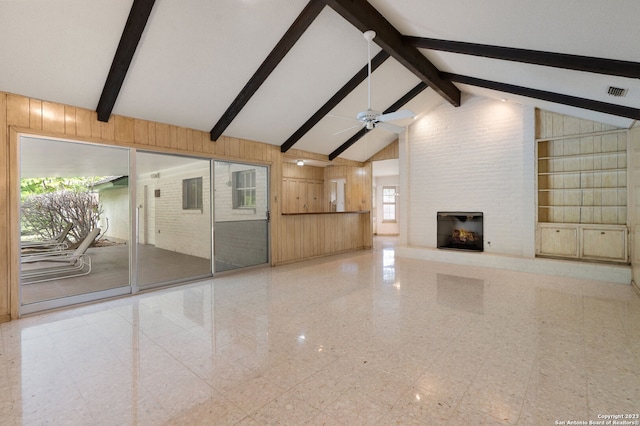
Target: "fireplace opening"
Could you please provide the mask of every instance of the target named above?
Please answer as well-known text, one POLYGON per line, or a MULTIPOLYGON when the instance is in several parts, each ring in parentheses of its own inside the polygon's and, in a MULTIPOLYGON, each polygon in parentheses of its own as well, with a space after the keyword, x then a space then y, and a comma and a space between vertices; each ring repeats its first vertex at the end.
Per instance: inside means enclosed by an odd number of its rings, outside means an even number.
POLYGON ((437 212, 437 248, 476 251, 483 251, 483 212, 437 212))

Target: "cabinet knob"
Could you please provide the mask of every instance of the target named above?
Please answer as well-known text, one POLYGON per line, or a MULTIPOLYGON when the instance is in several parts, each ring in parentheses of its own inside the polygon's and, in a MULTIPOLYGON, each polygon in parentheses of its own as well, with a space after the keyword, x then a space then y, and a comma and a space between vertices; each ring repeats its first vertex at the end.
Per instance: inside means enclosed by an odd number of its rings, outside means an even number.
POLYGON ((561 231, 558 229, 555 231, 558 233, 561 231))
POLYGON ((605 235, 605 232, 603 231, 602 230, 601 235, 605 235))

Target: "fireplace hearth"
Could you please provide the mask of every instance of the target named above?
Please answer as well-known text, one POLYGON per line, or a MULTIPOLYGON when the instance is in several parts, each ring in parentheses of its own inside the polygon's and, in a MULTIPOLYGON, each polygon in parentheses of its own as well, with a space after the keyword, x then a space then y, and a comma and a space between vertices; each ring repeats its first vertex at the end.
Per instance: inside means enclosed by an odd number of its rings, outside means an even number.
POLYGON ((483 212, 437 212, 437 248, 444 249, 464 250, 473 251, 483 251, 483 212))

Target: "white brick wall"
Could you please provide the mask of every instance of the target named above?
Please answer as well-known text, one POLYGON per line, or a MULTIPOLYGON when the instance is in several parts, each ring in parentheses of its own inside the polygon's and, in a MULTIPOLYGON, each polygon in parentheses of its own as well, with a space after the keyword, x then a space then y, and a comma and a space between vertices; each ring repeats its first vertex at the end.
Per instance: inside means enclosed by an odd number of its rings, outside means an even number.
POLYGON ((268 202, 267 189, 268 168, 265 166, 260 166, 219 161, 214 161, 215 194, 214 198, 215 204, 215 215, 214 220, 217 222, 239 220, 265 220, 268 202), (239 171, 252 170, 256 170, 256 209, 233 209, 232 174, 239 171))
MULTIPOLYGON (((211 195, 209 161, 204 160, 188 166, 157 170, 160 177, 140 176, 137 184, 136 205, 140 207, 139 235, 141 243, 152 244, 159 248, 209 259, 211 255, 211 195), (203 210, 182 210, 182 180, 187 179, 201 177, 203 184, 203 210), (148 189, 148 198, 145 204, 144 191, 145 184, 148 189), (160 197, 154 197, 154 190, 160 190, 160 197), (145 237, 145 229, 151 234, 145 237), (146 216, 148 223, 144 224, 146 216)), ((216 222, 243 220, 265 220, 268 201, 267 187, 268 167, 222 162, 215 162, 216 196, 216 222), (227 184, 231 178, 231 173, 250 169, 256 169, 256 209, 232 209, 232 186, 227 184)), ((120 190, 103 191, 101 197, 105 211, 104 217, 109 217, 109 228, 108 236, 128 241, 129 226, 128 207, 128 188, 120 190)), ((246 242, 237 235, 233 241, 227 241, 226 247, 230 247, 235 240, 239 255, 246 254, 246 242)), ((263 236, 259 242, 267 239, 263 236)), ((101 226, 106 227, 104 220, 101 226)))
MULTIPOLYGON (((154 226, 150 227, 155 233, 155 247, 209 259, 211 255, 210 192, 209 160, 204 160, 193 166, 159 170, 160 177, 156 179, 139 179, 137 189, 137 204, 141 205, 144 198, 143 189, 145 184, 152 188, 149 197, 149 202, 154 204, 154 226), (183 179, 197 178, 202 176, 203 204, 203 210, 182 210, 182 183, 183 179), (160 190, 160 197, 154 198, 153 189, 160 190)), ((142 233, 139 240, 144 241, 142 233)), ((140 227, 144 227, 141 218, 140 227)))
POLYGON ((436 248, 436 212, 441 211, 484 211, 484 246, 486 252, 527 257, 535 257, 535 189, 534 162, 535 124, 534 109, 513 103, 504 103, 463 94, 461 107, 455 108, 445 103, 409 127, 406 143, 400 143, 401 185, 401 220, 406 219, 406 235, 403 239, 409 246, 436 248))

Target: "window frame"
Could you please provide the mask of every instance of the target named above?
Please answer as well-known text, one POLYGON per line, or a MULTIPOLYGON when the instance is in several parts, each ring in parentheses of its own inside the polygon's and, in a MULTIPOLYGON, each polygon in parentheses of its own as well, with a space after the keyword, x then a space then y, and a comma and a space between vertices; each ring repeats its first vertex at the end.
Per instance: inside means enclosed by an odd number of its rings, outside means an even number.
POLYGON ((232 174, 232 206, 233 210, 256 209, 257 202, 256 197, 256 169, 246 169, 244 170, 234 171, 232 174), (248 192, 249 198, 254 202, 251 204, 245 204, 248 192), (249 182, 247 182, 247 176, 251 176, 248 178, 249 182))
POLYGON ((203 177, 193 177, 195 178, 182 179, 182 210, 196 210, 203 211, 203 177), (195 183, 195 194, 192 195, 190 188, 192 183, 195 183), (191 200, 193 196, 195 196, 195 200, 191 200))

